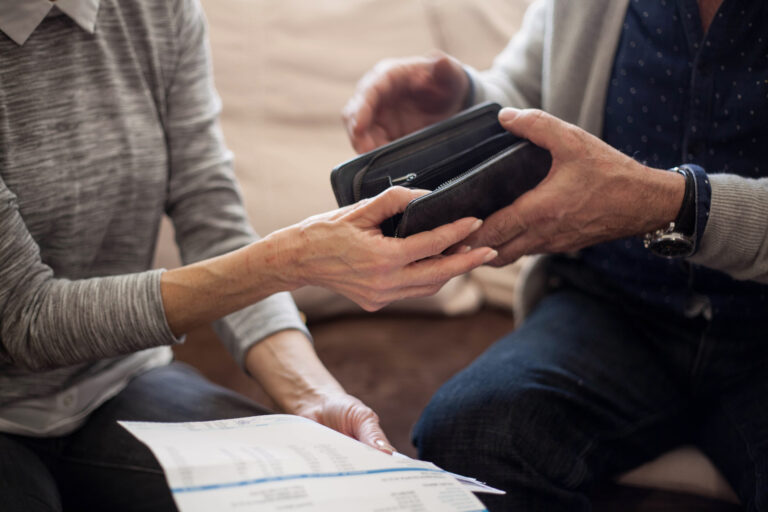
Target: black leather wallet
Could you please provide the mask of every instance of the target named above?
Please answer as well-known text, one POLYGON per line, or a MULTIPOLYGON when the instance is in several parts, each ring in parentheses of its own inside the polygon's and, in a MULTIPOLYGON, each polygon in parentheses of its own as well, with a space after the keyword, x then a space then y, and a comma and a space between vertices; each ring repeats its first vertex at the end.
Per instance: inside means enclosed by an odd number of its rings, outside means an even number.
POLYGON ((496 211, 510 204, 521 195, 534 187, 545 177, 551 166, 551 156, 549 152, 506 131, 499 123, 497 118, 500 105, 493 103, 485 103, 464 111, 452 117, 406 136, 337 166, 331 173, 331 182, 338 204, 344 206, 375 195, 392 186, 398 185, 431 190, 431 192, 410 202, 403 213, 388 220, 381 226, 385 235, 404 237, 469 216, 484 219, 496 211))

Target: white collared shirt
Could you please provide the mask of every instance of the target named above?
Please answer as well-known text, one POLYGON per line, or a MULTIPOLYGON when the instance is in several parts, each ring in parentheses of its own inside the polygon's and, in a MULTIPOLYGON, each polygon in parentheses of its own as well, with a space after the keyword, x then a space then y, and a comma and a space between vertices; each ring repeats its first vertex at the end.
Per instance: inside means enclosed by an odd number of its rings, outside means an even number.
POLYGON ((23 45, 38 26, 52 11, 59 11, 65 14, 78 24, 83 29, 90 33, 95 31, 97 17, 100 0, 58 0, 54 2, 47 0, 0 0, 0 30, 19 45, 23 45))

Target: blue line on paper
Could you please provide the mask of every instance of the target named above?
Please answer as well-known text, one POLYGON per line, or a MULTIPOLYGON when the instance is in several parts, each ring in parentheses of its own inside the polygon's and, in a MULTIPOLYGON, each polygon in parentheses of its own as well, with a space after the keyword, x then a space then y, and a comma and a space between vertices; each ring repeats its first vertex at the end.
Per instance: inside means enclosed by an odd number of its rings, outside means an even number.
MULTIPOLYGON (((257 484, 276 481, 283 481, 301 479, 342 477, 395 472, 418 471, 427 471, 431 472, 444 473, 443 470, 427 468, 415 468, 407 467, 405 468, 391 468, 385 469, 331 473, 303 474, 279 476, 233 482, 195 486, 170 488, 173 493, 180 493, 206 491, 227 488, 238 487, 257 484)), ((488 512, 486 511, 475 511, 478 512, 488 512)))

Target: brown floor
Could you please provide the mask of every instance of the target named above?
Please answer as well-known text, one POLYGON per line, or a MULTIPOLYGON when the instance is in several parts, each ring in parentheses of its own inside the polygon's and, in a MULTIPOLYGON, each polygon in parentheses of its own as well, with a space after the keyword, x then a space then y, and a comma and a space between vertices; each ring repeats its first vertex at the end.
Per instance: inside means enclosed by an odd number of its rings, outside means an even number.
MULTIPOLYGON (((394 445, 403 453, 416 455, 409 439, 410 429, 431 396, 444 381, 471 361, 495 340, 513 328, 514 321, 507 313, 491 310, 482 310, 474 315, 455 318, 374 314, 345 317, 310 324, 318 354, 348 391, 368 404, 380 415, 382 425, 394 445)), ((607 486, 594 496, 595 510, 599 512, 625 511, 630 512, 733 512, 741 509, 720 503, 679 494, 614 486, 607 486)), ((186 343, 175 349, 177 358, 194 365, 213 381, 236 390, 269 406, 269 401, 258 387, 237 368, 233 360, 217 341, 212 331, 207 328, 190 334, 186 343)))

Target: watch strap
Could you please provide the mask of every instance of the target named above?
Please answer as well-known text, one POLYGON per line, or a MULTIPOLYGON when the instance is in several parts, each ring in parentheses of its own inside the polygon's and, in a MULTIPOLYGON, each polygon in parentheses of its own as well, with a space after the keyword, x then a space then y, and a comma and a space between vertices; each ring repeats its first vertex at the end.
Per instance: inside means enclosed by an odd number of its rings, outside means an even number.
POLYGON ((685 188, 683 202, 676 218, 674 222, 676 231, 688 237, 694 238, 696 227, 696 199, 695 178, 692 170, 684 165, 671 169, 683 175, 685 179, 685 188))

